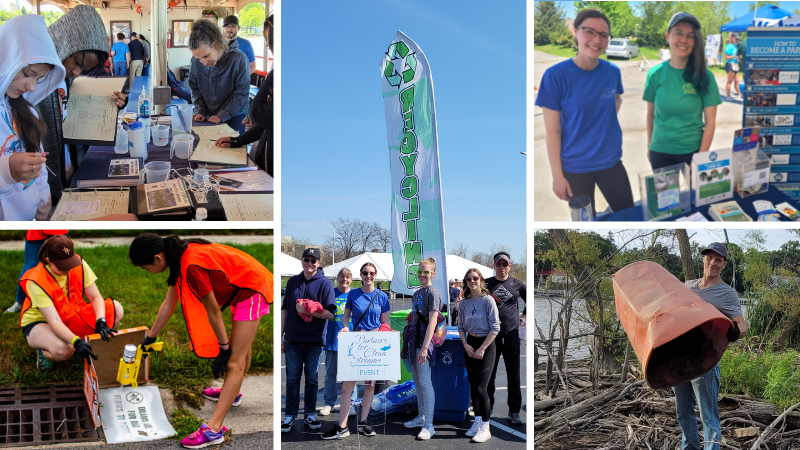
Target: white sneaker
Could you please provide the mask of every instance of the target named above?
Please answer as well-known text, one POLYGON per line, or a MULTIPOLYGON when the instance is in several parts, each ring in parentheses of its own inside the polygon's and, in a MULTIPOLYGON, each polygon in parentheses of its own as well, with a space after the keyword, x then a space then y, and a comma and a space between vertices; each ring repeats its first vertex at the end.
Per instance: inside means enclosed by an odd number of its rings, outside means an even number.
POLYGON ((481 426, 482 422, 482 417, 478 416, 476 416, 470 429, 466 432, 466 436, 469 437, 474 437, 477 433, 481 426))
POLYGON ((330 414, 332 409, 331 406, 327 405, 325 405, 320 409, 319 414, 321 416, 326 416, 330 414))
POLYGON ((417 437, 418 439, 423 440, 429 440, 435 433, 434 427, 431 425, 427 425, 429 426, 423 426, 420 432, 417 437))
POLYGON ((405 428, 414 428, 423 427, 425 424, 425 419, 423 415, 418 415, 418 416, 410 421, 404 423, 405 428))
POLYGON ((21 310, 21 305, 15 301, 12 306, 5 310, 5 313, 13 313, 17 312, 21 310))
POLYGON ((480 443, 488 441, 491 437, 490 428, 490 422, 482 422, 481 426, 477 433, 471 441, 480 443))

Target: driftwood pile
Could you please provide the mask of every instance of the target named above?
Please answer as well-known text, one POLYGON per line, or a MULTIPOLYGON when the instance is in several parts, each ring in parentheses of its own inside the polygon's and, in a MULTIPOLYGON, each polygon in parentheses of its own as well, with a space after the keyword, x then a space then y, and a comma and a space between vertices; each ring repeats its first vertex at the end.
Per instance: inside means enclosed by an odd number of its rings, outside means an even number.
MULTIPOLYGON (((642 449, 655 450, 674 450, 680 448, 681 431, 676 419, 674 394, 672 390, 655 390, 647 386, 636 366, 631 366, 632 376, 625 382, 620 382, 620 374, 604 376, 599 389, 593 391, 588 380, 588 368, 568 364, 565 373, 569 390, 560 389, 555 398, 543 398, 545 371, 535 371, 534 440, 536 449, 575 450, 591 449, 624 450, 642 449)), ((795 411, 799 404, 784 411, 771 403, 740 396, 721 396, 719 402, 722 431, 721 449, 748 449, 777 450, 800 449, 800 410, 795 411)), ((702 426, 698 413, 699 440, 703 443, 702 426)))

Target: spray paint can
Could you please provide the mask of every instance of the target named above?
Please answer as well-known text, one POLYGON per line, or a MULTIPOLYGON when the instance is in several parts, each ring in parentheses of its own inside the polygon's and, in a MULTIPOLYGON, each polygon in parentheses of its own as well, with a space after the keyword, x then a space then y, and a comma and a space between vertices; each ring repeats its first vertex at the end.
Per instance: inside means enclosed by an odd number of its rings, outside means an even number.
POLYGON ((123 361, 126 363, 134 363, 137 350, 137 346, 135 345, 129 344, 125 346, 123 356, 123 361))

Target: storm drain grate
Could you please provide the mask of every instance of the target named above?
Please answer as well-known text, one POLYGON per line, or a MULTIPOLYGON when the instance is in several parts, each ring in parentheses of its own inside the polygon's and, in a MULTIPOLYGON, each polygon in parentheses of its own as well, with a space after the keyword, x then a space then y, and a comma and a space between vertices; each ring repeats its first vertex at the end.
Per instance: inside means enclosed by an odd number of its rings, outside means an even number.
POLYGON ((53 386, 42 389, 24 390, 18 387, 0 389, 0 446, 6 447, 73 442, 87 442, 101 440, 100 432, 94 426, 82 389, 68 386, 53 386))

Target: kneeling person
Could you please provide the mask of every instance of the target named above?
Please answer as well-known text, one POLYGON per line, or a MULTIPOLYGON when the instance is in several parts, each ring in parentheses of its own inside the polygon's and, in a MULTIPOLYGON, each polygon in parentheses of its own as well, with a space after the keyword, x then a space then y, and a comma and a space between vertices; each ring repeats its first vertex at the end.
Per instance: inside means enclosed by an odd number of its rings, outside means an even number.
POLYGON ((21 310, 20 327, 30 346, 38 351, 37 366, 40 370, 51 370, 54 362, 66 361, 75 353, 82 358, 97 357, 92 353, 90 344, 81 338, 87 335, 97 333, 106 341, 117 332, 108 324, 118 325, 123 315, 123 309, 120 303, 109 298, 104 300, 95 283, 97 277, 86 262, 74 252, 74 243, 63 234, 46 239, 38 255, 39 264, 25 273, 19 282, 26 296, 21 310), (88 298, 89 303, 84 302, 84 295, 88 298))

